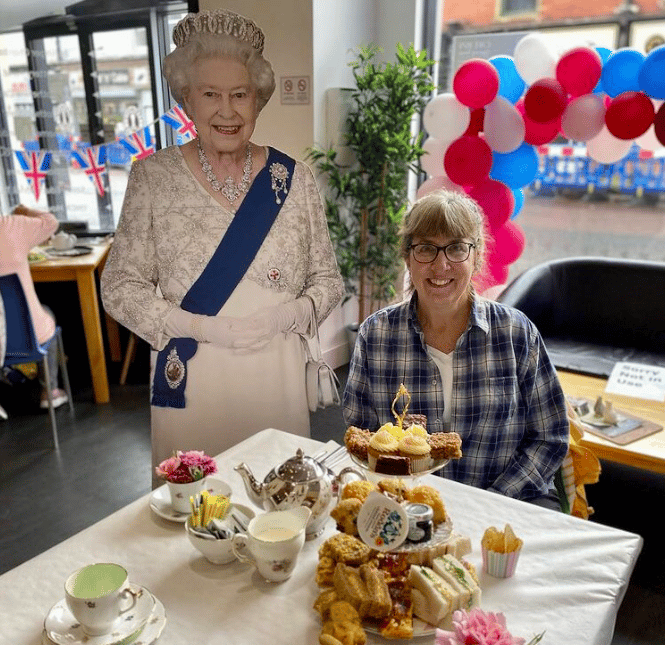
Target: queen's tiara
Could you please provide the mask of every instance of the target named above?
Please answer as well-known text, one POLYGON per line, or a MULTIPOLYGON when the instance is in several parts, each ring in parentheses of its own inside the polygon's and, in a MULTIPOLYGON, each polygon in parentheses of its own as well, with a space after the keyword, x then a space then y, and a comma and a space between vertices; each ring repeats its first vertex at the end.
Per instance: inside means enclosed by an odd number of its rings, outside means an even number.
POLYGON ((217 10, 203 11, 196 13, 190 13, 184 18, 178 22, 173 31, 173 40, 177 48, 186 45, 193 33, 227 34, 241 41, 247 42, 261 54, 264 50, 264 35, 260 28, 252 21, 238 14, 225 10, 219 9, 217 10))

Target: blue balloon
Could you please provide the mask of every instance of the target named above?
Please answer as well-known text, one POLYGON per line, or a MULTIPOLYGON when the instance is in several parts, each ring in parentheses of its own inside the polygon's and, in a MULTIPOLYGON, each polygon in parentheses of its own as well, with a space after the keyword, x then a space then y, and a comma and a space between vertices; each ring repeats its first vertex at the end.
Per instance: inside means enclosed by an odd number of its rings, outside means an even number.
POLYGON ((521 189, 513 189, 512 191, 514 198, 515 203, 514 207, 513 212, 510 219, 515 219, 521 211, 524 204, 524 191, 521 189))
POLYGON ((500 82, 498 94, 510 102, 515 104, 522 95, 526 87, 525 83, 517 71, 513 57, 507 56, 494 56, 488 60, 496 69, 499 75, 500 82))
POLYGON ((609 96, 613 98, 626 91, 640 91, 638 76, 640 70, 645 60, 645 56, 641 53, 634 49, 628 48, 618 50, 611 54, 603 66, 601 77, 601 82, 604 90, 609 96))
POLYGON ((521 188, 531 183, 536 177, 538 170, 538 157, 534 147, 524 142, 520 147, 509 153, 493 153, 493 162, 489 177, 502 182, 512 189, 516 189, 521 188))
MULTIPOLYGON (((612 50, 604 47, 595 48, 601 59, 603 67, 612 53, 612 50)), ((604 92, 601 79, 600 78, 596 86, 593 90, 593 93, 600 93, 604 92)))
POLYGON ((638 80, 640 89, 651 98, 663 100, 665 97, 665 44, 653 49, 646 58, 638 74, 638 80))

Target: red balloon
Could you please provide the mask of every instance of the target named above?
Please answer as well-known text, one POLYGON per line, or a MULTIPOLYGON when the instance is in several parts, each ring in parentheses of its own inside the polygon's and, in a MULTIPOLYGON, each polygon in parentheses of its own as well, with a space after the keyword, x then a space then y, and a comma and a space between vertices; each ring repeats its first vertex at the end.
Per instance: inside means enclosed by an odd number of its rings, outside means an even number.
POLYGON ((462 136, 451 143, 445 153, 444 158, 444 167, 446 174, 453 183, 464 186, 472 186, 487 178, 491 169, 493 157, 489 146, 482 138, 469 136, 462 136))
POLYGON ((523 99, 520 99, 515 105, 522 115, 525 125, 525 142, 531 145, 542 145, 552 142, 558 136, 561 126, 561 117, 549 122, 543 123, 536 122, 527 115, 525 111, 523 99))
POLYGON ((519 258, 523 251, 525 246, 525 237, 521 228, 512 221, 508 221, 501 227, 492 232, 493 239, 489 245, 488 263, 493 264, 500 264, 507 265, 513 263, 519 258))
POLYGON ((482 209, 485 215, 486 220, 492 230, 499 228, 509 219, 513 212, 515 204, 514 194, 510 188, 502 182, 489 178, 472 187, 467 190, 468 195, 475 200, 482 209))
POLYGON ((577 97, 592 92, 601 77, 602 67, 602 60, 595 50, 585 47, 579 47, 569 51, 562 56, 556 66, 556 78, 566 92, 572 96, 577 97))
POLYGON ((453 80, 453 92, 461 103, 471 108, 480 108, 488 104, 496 97, 499 87, 499 77, 498 72, 494 66, 486 60, 477 58, 466 61, 458 68, 453 80))
POLYGON ((566 93, 562 86, 557 80, 550 78, 543 78, 534 82, 527 91, 524 98, 524 106, 527 114, 530 118, 539 123, 546 123, 554 120, 560 118, 568 102, 566 93))
POLYGON ((651 99, 643 92, 627 91, 620 94, 614 98, 607 109, 605 116, 605 122, 610 133, 618 139, 627 140, 635 139, 645 133, 654 122, 655 110, 651 99))
POLYGON ((665 147, 665 103, 663 103, 656 114, 654 118, 654 131, 657 138, 660 143, 665 147))
POLYGON ((470 123, 467 129, 464 133, 464 135, 473 136, 477 135, 483 131, 485 110, 484 108, 478 108, 471 110, 471 116, 470 123))

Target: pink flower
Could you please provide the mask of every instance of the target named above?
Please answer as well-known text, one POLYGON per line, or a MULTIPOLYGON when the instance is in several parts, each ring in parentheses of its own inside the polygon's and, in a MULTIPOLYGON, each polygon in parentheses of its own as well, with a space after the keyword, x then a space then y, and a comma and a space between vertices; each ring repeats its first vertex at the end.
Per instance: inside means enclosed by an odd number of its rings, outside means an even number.
POLYGON ((167 459, 160 463, 156 468, 156 474, 160 477, 174 483, 188 483, 199 480, 217 471, 216 461, 201 451, 189 451, 187 452, 177 451, 174 456, 167 459))
POLYGON ((453 618, 454 631, 436 630, 435 645, 524 645, 526 639, 513 637, 507 629, 505 616, 501 613, 484 612, 476 608, 468 612, 459 610, 454 612, 453 618))

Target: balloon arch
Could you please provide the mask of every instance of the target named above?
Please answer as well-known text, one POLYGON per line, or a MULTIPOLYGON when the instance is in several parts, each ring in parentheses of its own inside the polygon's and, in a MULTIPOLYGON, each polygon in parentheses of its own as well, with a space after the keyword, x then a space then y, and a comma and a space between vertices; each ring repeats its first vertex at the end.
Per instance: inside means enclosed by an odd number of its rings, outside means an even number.
POLYGON ((486 268, 475 280, 479 292, 506 282, 509 266, 519 258, 525 247, 525 235, 515 220, 523 205, 523 189, 535 179, 538 171, 537 147, 551 142, 560 134, 569 139, 586 143, 588 157, 601 164, 612 164, 622 159, 634 144, 651 151, 665 145, 665 45, 655 48, 647 56, 630 47, 612 51, 606 48, 575 47, 556 58, 541 35, 531 32, 517 43, 513 56, 496 56, 489 59, 471 59, 460 65, 453 78, 453 92, 440 94, 432 99, 424 109, 423 120, 428 136, 423 145, 422 169, 430 176, 418 189, 417 197, 441 188, 465 192, 476 200, 484 211, 489 241, 486 268))

